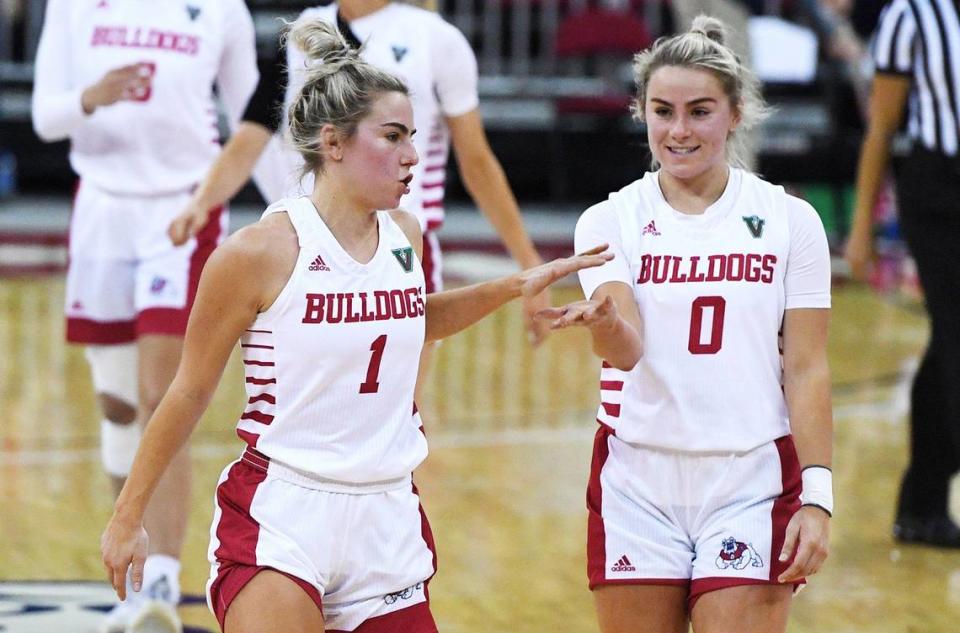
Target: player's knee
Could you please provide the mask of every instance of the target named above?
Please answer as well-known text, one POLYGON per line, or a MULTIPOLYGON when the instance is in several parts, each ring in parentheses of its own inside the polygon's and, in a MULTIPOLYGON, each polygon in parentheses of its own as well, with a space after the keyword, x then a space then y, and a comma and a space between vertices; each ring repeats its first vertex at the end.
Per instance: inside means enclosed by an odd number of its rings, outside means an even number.
POLYGON ((140 426, 136 423, 137 411, 137 352, 134 344, 103 346, 88 346, 86 356, 91 368, 92 377, 104 418, 101 423, 101 458, 105 471, 113 476, 124 477, 128 475, 138 446, 141 433, 140 426))
POLYGON ((138 395, 137 374, 138 376, 136 344, 130 343, 118 345, 94 345, 86 347, 86 357, 91 369, 92 380, 96 391, 100 398, 104 414, 107 418, 122 424, 132 408, 135 417, 138 395))
POLYGON ((137 410, 135 405, 111 394, 107 393, 97 393, 100 409, 105 419, 117 425, 130 425, 136 423, 137 410))
POLYGON ((169 385, 147 381, 140 386, 139 398, 141 405, 145 411, 147 416, 151 415, 155 411, 166 392, 169 385))
POLYGON ((101 423, 101 460, 105 471, 112 476, 125 477, 129 475, 139 444, 142 432, 138 423, 118 424, 108 419, 103 419, 101 423))

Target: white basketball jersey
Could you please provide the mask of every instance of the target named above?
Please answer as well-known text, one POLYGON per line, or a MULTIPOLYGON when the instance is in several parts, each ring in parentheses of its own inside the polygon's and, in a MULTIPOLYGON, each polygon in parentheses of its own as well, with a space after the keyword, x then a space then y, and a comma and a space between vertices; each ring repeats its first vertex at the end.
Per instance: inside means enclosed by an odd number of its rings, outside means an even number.
POLYGON ((421 265, 405 234, 386 212, 378 212, 379 242, 375 256, 366 264, 359 263, 343 249, 322 220, 308 197, 278 201, 265 214, 286 211, 299 237, 300 252, 293 274, 272 306, 259 315, 241 338, 248 404, 236 428, 239 436, 264 455, 285 465, 335 482, 372 483, 408 476, 427 455, 427 446, 413 398, 425 328, 424 278, 421 265))
MULTIPOLYGON (((444 217, 445 170, 449 152, 450 135, 444 118, 462 115, 478 107, 476 59, 469 44, 460 32, 436 13, 394 1, 380 10, 350 22, 350 28, 363 44, 362 55, 364 60, 402 79, 409 89, 417 132, 413 140, 420 162, 411 170, 413 177, 409 193, 402 198, 399 206, 418 217, 424 230, 438 228, 444 217)), ((283 196, 310 194, 314 180, 309 176, 296 183, 295 176, 302 160, 294 150, 285 147, 283 196)), ((287 47, 289 82, 286 94, 285 113, 305 82, 305 60, 302 52, 292 45, 287 47)), ((336 25, 337 4, 307 9, 298 19, 318 19, 336 25)))
POLYGON ((616 259, 602 267, 581 271, 581 281, 587 298, 604 282, 621 281, 632 287, 643 322, 644 355, 631 372, 623 372, 604 364, 601 374, 601 403, 597 420, 612 427, 619 438, 629 442, 682 451, 745 451, 789 433, 789 423, 783 391, 779 338, 785 309, 830 307, 830 263, 826 238, 818 216, 810 206, 748 172, 732 169, 724 194, 701 215, 682 214, 669 206, 661 194, 657 173, 650 173, 586 211, 577 225, 575 249, 579 252, 604 241, 610 243, 616 259))
POLYGON ((258 80, 253 22, 242 0, 187 0, 183 2, 144 0, 49 0, 38 51, 33 106, 34 127, 45 140, 71 139, 70 161, 76 172, 105 191, 123 195, 159 195, 187 190, 201 180, 220 150, 213 87, 215 83, 231 121, 237 121, 258 80), (83 113, 80 94, 114 68, 141 62, 152 77, 152 88, 136 99, 97 108, 90 116, 83 113))

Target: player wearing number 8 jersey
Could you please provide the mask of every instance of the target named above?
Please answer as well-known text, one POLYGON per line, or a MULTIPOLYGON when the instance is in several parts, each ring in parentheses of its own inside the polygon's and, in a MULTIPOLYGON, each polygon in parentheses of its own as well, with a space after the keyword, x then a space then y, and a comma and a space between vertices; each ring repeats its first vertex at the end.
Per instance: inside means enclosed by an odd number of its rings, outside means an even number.
POLYGON ((416 132, 407 86, 399 79, 362 61, 331 24, 303 19, 289 35, 314 63, 288 114, 290 136, 315 179, 312 195, 273 204, 260 221, 234 235, 214 253, 201 281, 177 375, 148 426, 134 466, 102 538, 103 558, 122 597, 128 566, 139 579, 147 537, 142 525, 143 509, 171 457, 191 432, 211 397, 233 346, 240 340, 249 399, 236 429, 247 445, 241 459, 225 468, 218 487, 209 554, 212 567, 207 600, 224 631, 242 633, 341 631, 435 633, 425 588, 436 567, 431 535, 410 475, 427 454, 413 395, 423 341, 440 339, 464 328, 514 297, 533 297, 569 273, 610 260, 603 247, 487 283, 425 296, 422 265, 422 233, 414 215, 394 209, 409 187, 411 170, 419 159, 411 139, 416 132))
POLYGON ((579 325, 590 329, 595 352, 604 359, 600 383, 601 401, 588 496, 588 575, 603 633, 643 630, 675 633, 725 631, 784 632, 793 588, 818 570, 825 557, 832 498, 830 491, 831 426, 826 331, 830 302, 830 257, 822 225, 812 207, 739 167, 738 131, 764 114, 755 80, 723 43, 722 24, 700 16, 689 33, 663 39, 636 57, 637 115, 645 122, 656 170, 583 213, 576 230, 576 247, 608 242, 616 257, 607 267, 579 272, 586 300, 547 312, 556 327, 579 325))
MULTIPOLYGON (((118 492, 134 458, 142 428, 172 380, 201 269, 226 232, 227 209, 213 204, 193 240, 175 247, 165 231, 220 150, 214 87, 231 124, 237 122, 258 79, 253 21, 242 0, 191 0, 187 2, 150 2, 143 0, 48 0, 37 54, 32 109, 35 132, 46 141, 70 139, 70 164, 80 177, 71 215, 65 309, 67 341, 84 345, 104 419, 100 423, 102 463, 118 492)), ((163 482, 148 520, 155 537, 143 590, 115 607, 102 621, 100 631, 111 633, 156 626, 149 621, 166 621, 166 630, 180 630, 174 608, 179 600, 179 557, 189 514, 190 462, 186 447, 163 482)))

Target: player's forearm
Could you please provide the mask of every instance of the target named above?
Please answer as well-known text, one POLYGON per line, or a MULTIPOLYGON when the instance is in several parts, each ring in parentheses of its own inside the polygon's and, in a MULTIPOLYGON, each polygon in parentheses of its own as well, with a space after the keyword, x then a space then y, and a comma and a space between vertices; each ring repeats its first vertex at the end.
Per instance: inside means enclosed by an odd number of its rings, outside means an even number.
POLYGON ((612 323, 591 327, 592 346, 594 353, 615 368, 625 371, 631 371, 643 355, 643 343, 641 334, 629 323, 620 316, 616 316, 612 323))
POLYGON ((256 163, 271 137, 271 132, 259 124, 248 122, 242 122, 230 138, 194 195, 194 199, 200 208, 209 209, 222 205, 234 197, 249 179, 256 163))
POLYGON ((212 397, 213 390, 192 388, 175 379, 147 425, 135 458, 132 470, 116 502, 115 513, 125 521, 133 523, 141 522, 150 499, 160 479, 175 455, 186 442, 212 397))
POLYGON ((814 465, 832 466, 833 427, 830 388, 830 371, 825 355, 823 358, 812 360, 799 367, 785 369, 784 392, 786 398, 792 433, 801 466, 814 465))
POLYGON ((528 268, 541 264, 542 260, 535 248, 526 230, 516 201, 501 165, 492 153, 488 152, 481 157, 460 163, 460 171, 467 189, 476 204, 497 232, 512 258, 524 268, 528 268))
POLYGON ((426 341, 439 340, 460 332, 511 300, 521 295, 521 283, 517 276, 513 275, 492 281, 461 288, 428 295, 426 302, 426 341))
POLYGON ((869 234, 872 226, 872 212, 889 162, 890 146, 895 129, 882 125, 875 124, 870 126, 863 143, 860 154, 856 179, 856 200, 850 232, 869 234))

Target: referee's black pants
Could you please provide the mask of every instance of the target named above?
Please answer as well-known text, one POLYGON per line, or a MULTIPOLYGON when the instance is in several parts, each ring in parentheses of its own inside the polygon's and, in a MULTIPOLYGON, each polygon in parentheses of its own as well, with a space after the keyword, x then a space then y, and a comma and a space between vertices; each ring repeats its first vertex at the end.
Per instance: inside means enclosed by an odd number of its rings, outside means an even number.
POLYGON ((941 517, 947 514, 950 478, 960 467, 960 159, 950 159, 937 153, 916 149, 898 166, 896 179, 900 222, 903 235, 916 264, 931 324, 930 340, 912 387, 910 429, 910 460, 901 485, 898 517, 941 517))

